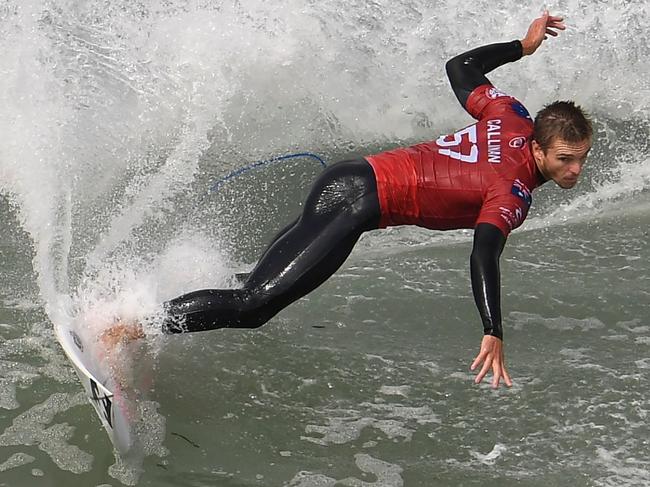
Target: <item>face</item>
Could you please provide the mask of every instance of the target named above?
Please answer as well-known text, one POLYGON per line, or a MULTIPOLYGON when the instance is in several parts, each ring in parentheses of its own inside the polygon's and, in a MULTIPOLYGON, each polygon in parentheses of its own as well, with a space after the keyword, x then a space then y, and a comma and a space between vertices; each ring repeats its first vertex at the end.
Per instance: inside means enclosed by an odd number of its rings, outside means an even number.
POLYGON ((544 152, 541 147, 536 141, 532 140, 532 152, 540 172, 544 175, 546 179, 551 179, 562 188, 569 189, 575 186, 577 182, 591 147, 592 142, 590 138, 577 143, 567 142, 562 139, 554 138, 549 148, 544 152))

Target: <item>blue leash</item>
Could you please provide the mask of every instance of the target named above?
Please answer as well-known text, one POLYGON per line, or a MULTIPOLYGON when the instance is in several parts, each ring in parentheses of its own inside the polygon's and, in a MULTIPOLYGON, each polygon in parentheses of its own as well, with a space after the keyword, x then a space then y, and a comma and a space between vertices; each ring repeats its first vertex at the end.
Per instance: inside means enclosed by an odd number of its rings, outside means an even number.
POLYGON ((318 161, 323 167, 327 166, 324 160, 316 154, 306 152, 304 153, 298 153, 285 155, 255 162, 249 165, 234 171, 219 180, 213 184, 210 190, 212 192, 216 191, 224 184, 228 181, 248 172, 260 167, 269 165, 273 163, 295 158, 304 157, 312 158, 318 161))

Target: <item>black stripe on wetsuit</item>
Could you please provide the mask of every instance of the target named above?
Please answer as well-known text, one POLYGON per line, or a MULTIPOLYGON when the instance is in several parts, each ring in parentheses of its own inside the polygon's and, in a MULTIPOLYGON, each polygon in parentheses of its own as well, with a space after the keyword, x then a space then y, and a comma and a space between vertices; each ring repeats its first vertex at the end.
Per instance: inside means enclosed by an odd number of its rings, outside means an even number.
MULTIPOLYGON (((470 258, 470 265, 473 296, 483 324, 485 334, 503 338, 500 302, 500 281, 499 258, 504 247, 506 238, 497 226, 487 223, 481 223, 475 228, 472 254, 470 258)), ((455 57, 446 63, 446 69, 452 88, 462 106, 466 109, 467 100, 472 91, 480 85, 491 84, 485 75, 501 65, 519 60, 523 54, 521 42, 517 40, 507 43, 498 43, 477 48, 455 57)))
POLYGON ((163 330, 169 333, 200 331, 221 328, 255 328, 261 326, 286 306, 315 289, 332 275, 345 261, 362 233, 379 227, 380 209, 374 172, 365 158, 334 164, 325 169, 315 181, 305 203, 301 216, 292 224, 281 231, 266 250, 241 289, 209 289, 190 292, 164 304, 167 316, 163 330))

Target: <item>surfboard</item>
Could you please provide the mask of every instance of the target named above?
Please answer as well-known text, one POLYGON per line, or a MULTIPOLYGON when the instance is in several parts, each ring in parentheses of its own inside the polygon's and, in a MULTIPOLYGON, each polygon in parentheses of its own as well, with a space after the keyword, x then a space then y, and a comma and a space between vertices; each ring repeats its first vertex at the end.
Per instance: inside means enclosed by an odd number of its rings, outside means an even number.
POLYGON ((135 438, 134 427, 134 416, 129 403, 120 385, 112 373, 110 366, 106 363, 105 356, 98 345, 94 343, 87 343, 71 324, 54 324, 55 333, 67 357, 71 362, 91 404, 94 408, 113 445, 122 454, 128 453, 133 447, 135 438))

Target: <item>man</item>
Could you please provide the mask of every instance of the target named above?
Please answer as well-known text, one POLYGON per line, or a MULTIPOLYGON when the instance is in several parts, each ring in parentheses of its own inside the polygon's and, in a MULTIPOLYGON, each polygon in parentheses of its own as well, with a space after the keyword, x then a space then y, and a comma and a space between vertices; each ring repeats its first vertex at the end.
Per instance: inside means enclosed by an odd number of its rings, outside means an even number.
MULTIPOLYGON (((501 323, 499 258, 509 233, 524 221, 531 203, 531 191, 550 179, 563 188, 574 187, 591 146, 592 127, 580 108, 569 102, 556 102, 544 108, 533 122, 522 104, 494 88, 484 74, 504 64, 534 53, 548 35, 556 36, 564 28, 563 19, 545 13, 532 22, 523 40, 480 47, 451 59, 446 66, 451 85, 461 105, 478 121, 454 134, 428 142, 330 166, 315 181, 300 217, 278 234, 262 256, 241 289, 202 290, 183 295, 164 304, 167 315, 164 328, 168 334, 224 328, 255 328, 261 326, 286 306, 318 287, 342 265, 361 235, 366 231, 394 225, 413 224, 436 230, 475 228, 471 265, 472 290, 485 329, 480 351, 471 366, 472 371, 480 366, 475 382, 479 384, 490 369, 493 373, 492 386, 496 388, 502 379, 508 387, 512 382, 504 364, 501 323)), ((108 333, 112 338, 121 336, 119 327, 108 333)), ((141 333, 131 330, 132 339, 141 333)))

